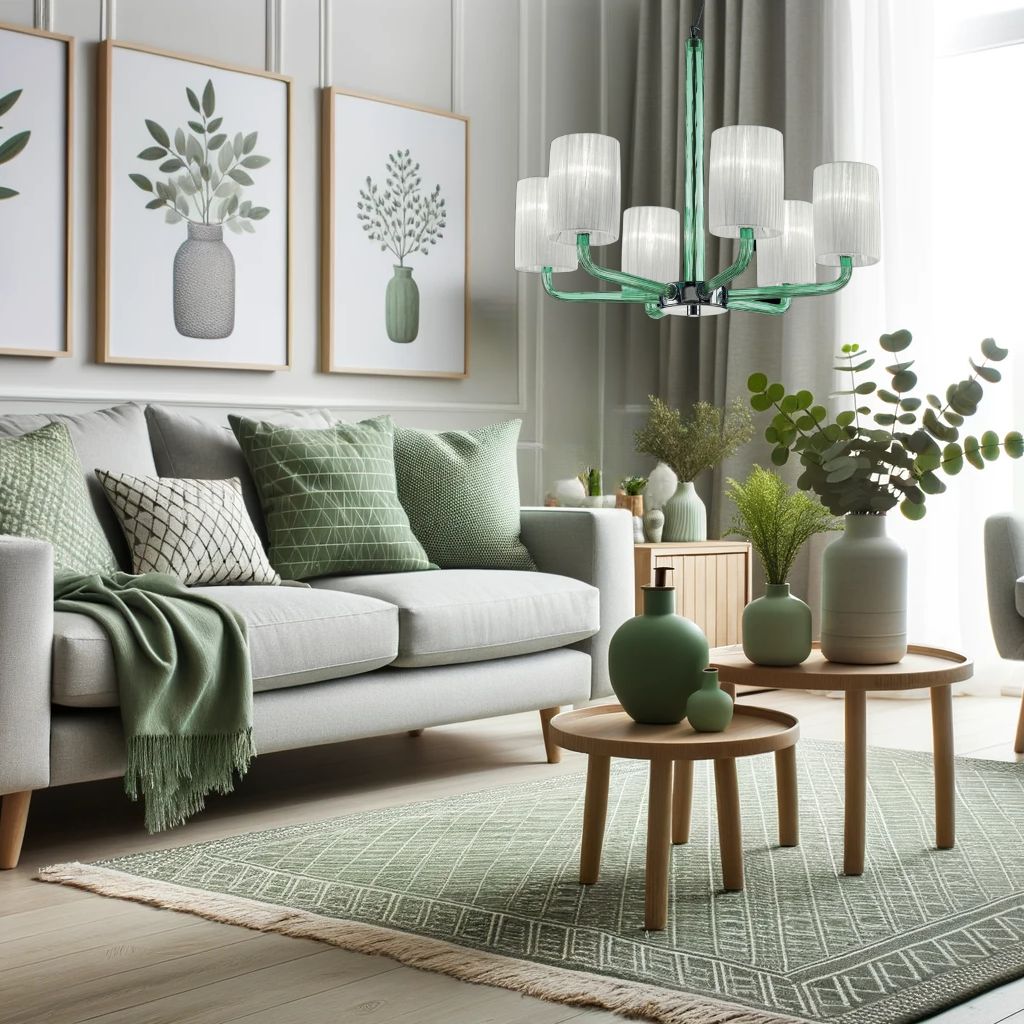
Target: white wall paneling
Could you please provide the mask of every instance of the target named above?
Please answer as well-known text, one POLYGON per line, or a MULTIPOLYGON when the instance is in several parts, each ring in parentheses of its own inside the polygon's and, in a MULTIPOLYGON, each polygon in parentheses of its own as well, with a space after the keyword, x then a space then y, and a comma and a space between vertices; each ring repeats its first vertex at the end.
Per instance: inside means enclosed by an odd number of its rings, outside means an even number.
MULTIPOLYGON (((601 344, 613 351, 619 324, 609 316, 602 327, 595 309, 554 303, 543 295, 537 277, 519 278, 512 268, 514 191, 517 177, 545 172, 550 138, 569 131, 617 130, 630 96, 634 44, 625 28, 636 0, 343 0, 16 0, 0 0, 0 21, 45 27, 77 37, 75 140, 74 308, 75 355, 59 362, 0 358, 0 411, 95 406, 126 400, 169 402, 215 419, 229 407, 258 409, 318 405, 359 415, 388 410, 408 425, 469 428, 504 418, 524 419, 520 459, 524 500, 537 501, 550 481, 601 459, 601 412, 617 383, 602 378, 601 344), (107 36, 229 63, 276 70, 293 77, 293 369, 269 374, 191 369, 96 365, 94 359, 95 43, 107 36), (471 376, 463 382, 319 374, 319 88, 325 84, 465 113, 471 118, 471 376)), ((587 287, 581 276, 566 286, 587 287)))

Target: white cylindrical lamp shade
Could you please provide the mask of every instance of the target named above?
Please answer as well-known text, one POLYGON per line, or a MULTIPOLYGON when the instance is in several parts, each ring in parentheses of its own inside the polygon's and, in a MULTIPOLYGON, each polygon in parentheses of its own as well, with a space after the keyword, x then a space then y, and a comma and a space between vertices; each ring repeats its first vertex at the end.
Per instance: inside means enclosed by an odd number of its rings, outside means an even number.
POLYGON ((548 182, 548 234, 553 241, 575 245, 577 233, 589 233, 591 246, 608 244, 618 240, 620 209, 620 152, 618 139, 592 132, 561 136, 553 141, 550 148, 548 182))
POLYGON ((570 272, 577 270, 578 262, 575 245, 565 245, 549 240, 547 231, 548 211, 547 179, 542 177, 521 179, 517 184, 515 215, 515 269, 519 271, 539 273, 547 266, 554 272, 570 272))
POLYGON ((814 220, 812 203, 787 199, 784 203, 783 231, 780 236, 760 240, 757 245, 757 286, 764 287, 785 284, 814 283, 816 279, 814 236, 814 220))
POLYGON ((679 279, 680 251, 680 216, 677 210, 665 207, 643 206, 628 208, 623 215, 621 267, 624 272, 661 283, 674 282, 679 279))
POLYGON ((840 256, 850 256, 855 267, 872 265, 880 260, 880 190, 878 170, 874 165, 858 162, 835 162, 817 166, 814 171, 812 188, 816 261, 821 265, 840 266, 840 256))
POLYGON ((739 238, 742 227, 751 228, 756 239, 773 237, 781 233, 783 222, 784 171, 783 138, 781 132, 768 127, 749 125, 721 127, 712 133, 709 163, 708 206, 708 225, 710 232, 721 237, 739 238))

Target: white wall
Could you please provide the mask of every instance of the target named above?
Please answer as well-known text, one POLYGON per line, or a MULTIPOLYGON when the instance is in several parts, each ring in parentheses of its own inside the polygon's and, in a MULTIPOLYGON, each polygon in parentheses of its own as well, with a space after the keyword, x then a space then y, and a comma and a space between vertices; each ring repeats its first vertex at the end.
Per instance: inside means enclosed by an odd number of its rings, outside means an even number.
POLYGON ((74 356, 54 361, 0 356, 0 412, 96 406, 120 400, 171 402, 215 419, 230 405, 256 411, 277 406, 322 405, 353 416, 392 411, 400 422, 431 427, 469 427, 512 417, 523 418, 520 473, 524 501, 537 501, 550 481, 601 460, 605 353, 611 321, 591 306, 560 305, 542 296, 536 277, 519 277, 512 268, 514 191, 517 177, 545 173, 549 140, 564 132, 605 130, 619 135, 631 111, 635 0, 190 0, 0 0, 0 21, 41 27, 76 36, 74 272, 74 356), (281 72, 294 78, 293 367, 278 373, 96 365, 94 358, 95 43, 104 36, 281 72), (461 112, 471 117, 471 373, 465 382, 319 374, 317 367, 319 292, 319 87, 322 83, 461 112))

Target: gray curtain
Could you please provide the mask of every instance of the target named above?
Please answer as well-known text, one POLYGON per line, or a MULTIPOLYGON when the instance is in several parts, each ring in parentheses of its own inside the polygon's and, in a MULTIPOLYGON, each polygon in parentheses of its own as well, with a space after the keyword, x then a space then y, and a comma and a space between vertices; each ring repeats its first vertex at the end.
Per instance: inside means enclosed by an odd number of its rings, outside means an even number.
MULTIPOLYGON (((785 133, 786 198, 810 200, 813 167, 832 158, 832 120, 825 68, 828 57, 824 3, 814 0, 708 0, 704 20, 705 58, 705 161, 709 152, 711 131, 720 126, 743 123, 768 125, 785 133)), ((685 410, 697 399, 722 404, 736 396, 747 397, 746 378, 757 369, 793 388, 809 388, 822 401, 832 388, 832 359, 836 346, 834 297, 796 299, 782 318, 740 312, 705 319, 667 318, 657 323, 634 311, 630 312, 624 358, 651 359, 651 346, 658 348, 657 386, 662 398, 685 410)), ((641 0, 632 146, 624 183, 624 205, 663 205, 683 209, 684 43, 698 5, 694 0, 641 0)), ((722 494, 726 477, 743 477, 755 461, 769 466, 768 446, 761 438, 764 422, 755 415, 755 441, 696 483, 708 505, 710 536, 720 536, 732 518, 722 494)), ((706 274, 712 275, 736 258, 735 241, 706 234, 706 274)), ((734 283, 737 287, 757 284, 753 267, 734 283)), ((797 569, 793 588, 807 591, 806 570, 797 569)), ((782 471, 792 481, 800 470, 795 463, 782 471)))

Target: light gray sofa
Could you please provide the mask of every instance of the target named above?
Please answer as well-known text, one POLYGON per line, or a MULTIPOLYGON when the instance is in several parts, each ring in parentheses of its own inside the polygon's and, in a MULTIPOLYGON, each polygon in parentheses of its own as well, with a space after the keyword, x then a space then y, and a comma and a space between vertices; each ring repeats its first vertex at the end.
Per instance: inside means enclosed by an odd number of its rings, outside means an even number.
MULTIPOLYGON (((528 508, 522 511, 522 538, 541 571, 459 570, 318 579, 311 586, 201 588, 242 613, 248 624, 254 683, 254 739, 260 754, 539 709, 549 761, 558 758, 548 739, 545 726, 556 708, 609 694, 606 652, 611 635, 633 612, 631 520, 624 510, 528 508)), ((32 790, 123 775, 124 755, 113 660, 105 634, 90 618, 52 610, 52 551, 45 542, 0 536, 0 868, 17 866, 32 790)), ((123 537, 93 476, 96 467, 145 476, 226 476, 245 471, 238 448, 228 430, 165 410, 147 410, 134 404, 72 416, 0 416, 0 436, 20 434, 58 418, 67 423, 103 526, 125 568, 130 568, 123 537)), ((292 421, 312 422, 304 413, 292 421)))
MULTIPOLYGON (((1024 517, 1009 513, 1002 513, 988 517, 985 524, 984 537, 988 602, 991 625, 998 652, 1002 658, 1024 661, 1024 517)), ((1024 753, 1024 698, 1022 701, 1014 748, 1016 753, 1024 753)))

